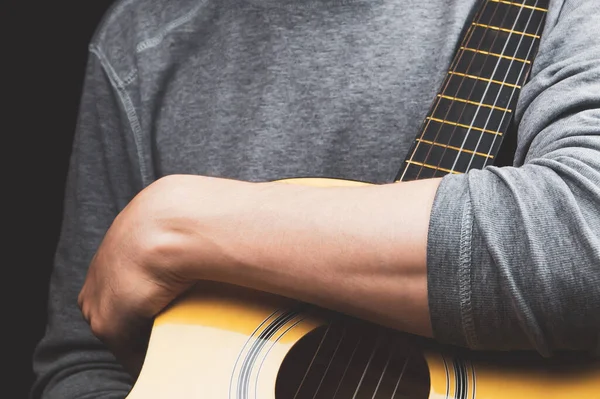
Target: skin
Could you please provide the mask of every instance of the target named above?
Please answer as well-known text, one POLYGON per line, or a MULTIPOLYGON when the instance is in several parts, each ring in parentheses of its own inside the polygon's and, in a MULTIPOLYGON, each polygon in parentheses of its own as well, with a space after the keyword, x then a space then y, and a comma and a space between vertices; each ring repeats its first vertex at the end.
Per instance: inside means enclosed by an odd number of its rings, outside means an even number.
POLYGON ((92 261, 77 302, 93 333, 103 341, 133 376, 138 375, 153 317, 198 280, 210 280, 239 285, 283 295, 352 315, 403 331, 427 337, 432 336, 427 297, 426 250, 430 211, 440 178, 390 184, 355 187, 313 187, 276 183, 255 183, 191 175, 172 175, 158 180, 143 190, 120 212, 107 232, 92 261))

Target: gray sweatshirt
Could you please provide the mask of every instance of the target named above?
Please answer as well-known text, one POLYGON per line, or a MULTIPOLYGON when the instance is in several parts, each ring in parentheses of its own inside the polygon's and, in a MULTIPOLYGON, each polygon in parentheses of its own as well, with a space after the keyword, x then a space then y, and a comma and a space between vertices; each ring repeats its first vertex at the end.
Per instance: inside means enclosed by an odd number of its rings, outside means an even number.
MULTIPOLYGON (((470 0, 120 0, 107 13, 92 39, 65 197, 64 217, 51 280, 47 330, 32 359, 37 377, 32 398, 60 399, 124 398, 132 382, 86 325, 75 302, 90 260, 114 217, 139 191, 159 177, 179 172, 260 181, 289 177, 322 176, 382 183, 393 181, 447 71, 462 30, 477 1, 470 0)), ((551 0, 545 29, 531 76, 521 93, 515 118, 518 125, 518 144, 513 167, 490 167, 444 178, 435 198, 429 230, 427 267, 431 318, 436 340, 473 349, 530 349, 548 357, 562 350, 599 351, 600 339, 600 0, 551 0)))

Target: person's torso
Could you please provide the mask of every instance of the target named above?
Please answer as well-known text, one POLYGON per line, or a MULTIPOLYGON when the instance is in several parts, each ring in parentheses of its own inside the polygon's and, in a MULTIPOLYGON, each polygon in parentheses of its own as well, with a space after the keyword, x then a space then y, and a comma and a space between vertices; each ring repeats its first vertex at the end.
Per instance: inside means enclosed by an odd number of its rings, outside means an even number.
POLYGON ((120 36, 113 34, 104 49, 131 101, 139 123, 139 133, 155 178, 173 173, 189 173, 261 181, 300 176, 336 177, 374 182, 390 182, 397 173, 445 76, 463 29, 475 5, 475 0, 248 0, 166 1, 124 2, 106 22, 106 31, 115 30, 118 21, 130 24, 118 32, 130 44, 110 47, 110 40, 117 42, 120 36))

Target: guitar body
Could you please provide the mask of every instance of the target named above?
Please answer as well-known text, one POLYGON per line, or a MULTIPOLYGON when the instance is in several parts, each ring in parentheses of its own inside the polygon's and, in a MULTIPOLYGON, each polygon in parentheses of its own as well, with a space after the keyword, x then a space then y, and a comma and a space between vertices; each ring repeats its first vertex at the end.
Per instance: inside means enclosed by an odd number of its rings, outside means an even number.
MULTIPOLYGON (((529 355, 499 356, 469 355, 433 345, 421 339, 282 297, 235 286, 212 282, 200 282, 195 288, 180 298, 155 319, 143 368, 127 399, 219 399, 399 399, 451 398, 462 399, 539 398, 600 399, 600 362, 575 361, 553 362, 540 360, 529 355)), ((349 185, 359 186, 367 183, 330 179, 288 179, 279 182, 320 186, 349 185)))

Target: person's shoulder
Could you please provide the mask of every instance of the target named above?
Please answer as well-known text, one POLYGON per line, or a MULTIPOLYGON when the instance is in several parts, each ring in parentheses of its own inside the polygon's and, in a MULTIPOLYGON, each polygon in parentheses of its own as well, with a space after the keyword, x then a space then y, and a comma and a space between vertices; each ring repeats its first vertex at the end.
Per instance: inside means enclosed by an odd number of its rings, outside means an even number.
POLYGON ((102 17, 89 43, 90 52, 94 53, 116 75, 127 79, 127 76, 135 72, 137 55, 160 41, 162 37, 170 31, 182 26, 196 15, 210 0, 116 0, 102 17))

